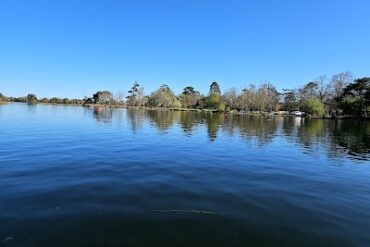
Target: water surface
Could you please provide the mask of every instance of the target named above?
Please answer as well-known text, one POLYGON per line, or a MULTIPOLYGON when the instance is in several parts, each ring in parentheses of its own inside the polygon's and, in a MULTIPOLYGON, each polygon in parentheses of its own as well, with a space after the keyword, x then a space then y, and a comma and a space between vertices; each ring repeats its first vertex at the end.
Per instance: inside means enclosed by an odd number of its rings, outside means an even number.
POLYGON ((311 120, 300 118, 241 116, 187 112, 153 111, 44 105, 10 104, 0 106, 0 246, 244 246, 370 246, 370 123, 351 120, 311 120))

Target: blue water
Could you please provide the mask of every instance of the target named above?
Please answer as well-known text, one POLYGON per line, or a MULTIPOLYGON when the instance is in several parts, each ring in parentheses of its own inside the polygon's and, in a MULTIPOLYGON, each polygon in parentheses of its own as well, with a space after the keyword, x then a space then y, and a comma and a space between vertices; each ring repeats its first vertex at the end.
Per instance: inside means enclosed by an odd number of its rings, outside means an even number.
POLYGON ((282 117, 237 116, 205 113, 114 109, 71 106, 14 104, 0 105, 0 246, 370 246, 370 123, 351 120, 322 120, 282 117))

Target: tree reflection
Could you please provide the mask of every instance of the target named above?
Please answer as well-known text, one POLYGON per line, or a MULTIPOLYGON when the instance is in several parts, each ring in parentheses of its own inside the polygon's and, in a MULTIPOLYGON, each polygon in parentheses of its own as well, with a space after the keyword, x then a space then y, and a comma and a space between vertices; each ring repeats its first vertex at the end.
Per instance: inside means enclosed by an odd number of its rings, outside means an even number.
POLYGON ((250 140, 255 139, 259 145, 267 144, 272 141, 277 130, 279 123, 279 118, 275 117, 258 116, 250 115, 243 115, 239 116, 230 116, 234 119, 228 122, 232 124, 227 127, 229 128, 228 132, 232 134, 236 128, 240 134, 241 138, 246 140, 250 140))
POLYGON ((192 134, 193 128, 193 127, 199 123, 197 120, 200 118, 199 114, 194 112, 180 112, 179 115, 180 115, 179 118, 180 125, 185 134, 190 136, 192 134))
POLYGON ((31 103, 27 104, 27 110, 30 115, 35 115, 37 111, 37 104, 34 104, 31 103))
POLYGON ((95 119, 99 122, 103 122, 105 123, 112 122, 113 113, 113 109, 107 107, 101 106, 97 106, 93 108, 93 115, 95 119))
POLYGON ((297 141, 308 147, 311 146, 316 143, 322 143, 320 144, 326 143, 326 131, 324 131, 325 120, 319 119, 302 119, 302 124, 298 126, 297 141))
MULTIPOLYGON (((369 155, 370 151, 370 123, 365 121, 349 120, 338 120, 333 122, 333 125, 331 129, 333 138, 332 141, 332 147, 338 145, 344 148, 340 149, 340 151, 344 151, 350 154, 362 157, 364 158, 369 155)), ((333 150, 338 151, 338 149, 333 150)))
POLYGON ((210 141, 215 141, 217 137, 217 134, 219 130, 221 124, 223 123, 224 119, 224 115, 222 114, 214 113, 216 114, 212 113, 210 114, 206 114, 206 118, 207 130, 208 136, 210 141))
POLYGON ((283 124, 283 132, 290 140, 302 145, 307 149, 313 151, 318 147, 326 149, 328 154, 332 157, 337 157, 350 154, 351 155, 365 158, 370 152, 370 143, 369 139, 370 133, 370 123, 365 121, 351 120, 334 120, 312 119, 306 119, 302 118, 298 124, 296 118, 285 118, 283 124))
MULTIPOLYGON (((328 155, 335 157, 347 155, 362 157, 368 157, 370 152, 370 123, 353 120, 332 120, 310 119, 295 117, 285 117, 250 115, 227 115, 214 113, 181 112, 173 111, 147 111, 131 109, 126 111, 133 131, 136 131, 145 121, 149 122, 152 126, 161 131, 166 131, 170 129, 174 126, 179 126, 186 136, 191 136, 195 127, 204 128, 209 140, 215 142, 221 132, 231 137, 239 137, 247 142, 255 142, 259 145, 265 145, 272 142, 277 136, 286 138, 288 142, 293 142, 313 152, 319 148, 326 150, 328 155)), ((111 118, 111 110, 98 110, 94 109, 94 114, 96 118, 106 120, 111 118)))
POLYGON ((130 126, 132 131, 135 133, 142 128, 144 121, 145 123, 146 116, 146 112, 147 111, 130 108, 126 110, 128 111, 127 112, 128 122, 130 126))
POLYGON ((161 131, 165 131, 172 127, 174 120, 175 115, 174 114, 175 112, 167 110, 148 110, 147 113, 148 118, 151 124, 161 131))

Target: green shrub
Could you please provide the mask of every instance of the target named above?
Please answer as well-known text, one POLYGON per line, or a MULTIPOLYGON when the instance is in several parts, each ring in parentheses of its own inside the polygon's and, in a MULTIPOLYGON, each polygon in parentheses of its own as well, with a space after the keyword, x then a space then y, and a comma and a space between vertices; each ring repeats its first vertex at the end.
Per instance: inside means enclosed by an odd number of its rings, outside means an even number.
POLYGON ((316 116, 320 116, 324 115, 325 111, 324 104, 317 98, 312 98, 305 100, 303 103, 303 110, 307 113, 316 116))
POLYGON ((346 114, 352 114, 359 115, 361 112, 361 107, 362 101, 360 97, 350 96, 346 96, 340 101, 339 106, 343 111, 346 114))

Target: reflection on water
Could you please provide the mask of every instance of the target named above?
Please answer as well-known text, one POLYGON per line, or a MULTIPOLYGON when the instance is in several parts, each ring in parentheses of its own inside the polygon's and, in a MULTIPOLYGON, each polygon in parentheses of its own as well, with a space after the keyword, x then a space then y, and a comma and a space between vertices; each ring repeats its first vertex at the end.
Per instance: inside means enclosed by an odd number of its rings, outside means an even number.
POLYGON ((99 122, 111 122, 113 117, 113 109, 111 108, 99 106, 95 106, 97 107, 93 107, 93 115, 95 119, 99 122))
POLYGON ((9 104, 0 106, 0 246, 174 246, 244 247, 249 246, 370 246, 370 123, 352 120, 328 120, 287 117, 234 115, 194 112, 159 111, 52 105, 9 104))
POLYGON ((30 103, 26 104, 27 106, 27 110, 30 115, 36 114, 37 108, 37 104, 35 104, 30 103))
POLYGON ((246 141, 254 141, 259 145, 270 143, 275 138, 283 136, 289 140, 312 151, 319 147, 327 149, 327 153, 330 157, 345 156, 360 159, 369 159, 370 149, 370 123, 365 121, 349 120, 333 120, 311 119, 296 117, 262 116, 254 115, 238 115, 211 113, 157 110, 119 109, 114 109, 102 107, 96 107, 91 110, 95 119, 99 122, 110 123, 114 121, 122 121, 124 117, 124 110, 127 114, 125 116, 131 127, 132 131, 136 131, 140 129, 143 124, 148 123, 159 131, 164 132, 175 126, 180 126, 185 136, 191 136, 193 131, 200 127, 205 127, 210 141, 215 141, 220 133, 230 136, 237 136, 246 141))

